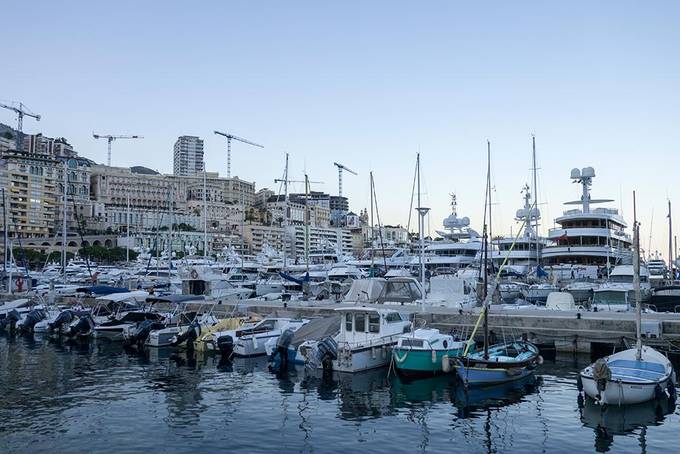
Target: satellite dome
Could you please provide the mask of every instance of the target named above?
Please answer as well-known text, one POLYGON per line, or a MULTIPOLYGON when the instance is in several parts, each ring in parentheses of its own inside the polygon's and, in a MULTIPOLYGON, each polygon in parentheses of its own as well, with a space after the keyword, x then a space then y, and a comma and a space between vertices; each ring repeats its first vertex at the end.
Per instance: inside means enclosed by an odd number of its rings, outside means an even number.
POLYGON ((577 179, 581 178, 581 173, 579 169, 577 168, 573 168, 571 171, 571 178, 573 179, 577 179))
POLYGON ((583 168, 581 173, 584 178, 586 177, 590 177, 591 178, 595 176, 595 172, 593 167, 587 167, 583 168))
POLYGON ((516 218, 518 219, 522 219, 527 217, 528 211, 527 209, 518 209, 516 212, 516 218))
POLYGON ((470 225, 470 221, 469 217, 463 217, 461 220, 462 225, 464 226, 468 226, 470 225))

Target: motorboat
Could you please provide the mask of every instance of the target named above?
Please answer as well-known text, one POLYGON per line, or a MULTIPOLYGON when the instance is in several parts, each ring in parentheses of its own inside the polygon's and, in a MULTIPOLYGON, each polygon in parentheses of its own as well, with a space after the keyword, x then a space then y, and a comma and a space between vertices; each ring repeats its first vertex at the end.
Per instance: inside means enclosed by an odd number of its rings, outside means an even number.
POLYGON ((545 303, 551 293, 557 292, 561 291, 559 287, 553 284, 547 283, 536 283, 530 285, 526 291, 526 300, 532 303, 545 303))
POLYGON ((213 333, 210 338, 204 340, 204 346, 203 350, 216 351, 227 357, 235 356, 240 357, 246 357, 264 355, 266 354, 265 343, 274 338, 278 338, 282 332, 289 328, 293 327, 298 328, 309 321, 305 319, 277 318, 272 318, 268 317, 256 322, 245 324, 237 328, 213 333))
POLYGON ((655 311, 670 312, 677 312, 680 308, 680 284, 676 281, 670 285, 660 286, 653 289, 649 304, 655 311))
POLYGON ((564 290, 570 293, 573 297, 575 302, 582 303, 591 301, 593 297, 594 291, 600 287, 600 284, 595 282, 589 281, 575 281, 571 282, 564 287, 564 290))
POLYGON ((529 285, 523 282, 515 280, 508 280, 506 281, 502 281, 498 284, 498 288, 500 293, 501 299, 505 302, 509 303, 513 303, 519 299, 526 299, 528 291, 529 285))
POLYGON ((340 372, 358 372, 388 365, 391 359, 392 348, 397 344, 399 336, 410 331, 412 325, 407 315, 403 314, 396 310, 387 308, 363 307, 344 307, 334 309, 341 317, 340 333, 333 337, 329 336, 313 345, 307 344, 305 350, 306 356, 306 365, 313 368, 329 369, 340 372))
POLYGON ((572 295, 567 292, 561 292, 558 291, 549 293, 545 306, 545 310, 565 311, 570 310, 577 310, 582 309, 582 306, 577 306, 572 295))
POLYGON ((310 320, 307 324, 296 329, 291 337, 287 339, 282 339, 283 336, 277 339, 272 338, 265 343, 265 347, 266 353, 270 359, 270 369, 277 372, 284 365, 288 366, 293 365, 305 365, 305 359, 308 355, 307 350, 316 346, 318 342, 328 337, 336 336, 340 330, 340 315, 334 315, 310 320))
POLYGON ((450 335, 440 333, 439 329, 429 328, 421 328, 398 337, 397 345, 392 350, 392 355, 397 372, 409 376, 430 376, 450 372, 451 360, 462 355, 467 342, 455 339, 450 335))
POLYGON ((203 266, 203 267, 194 266, 186 269, 180 273, 182 285, 182 295, 189 295, 203 296, 220 301, 236 301, 250 298, 254 293, 252 288, 237 285, 225 278, 224 274, 210 267, 203 266))

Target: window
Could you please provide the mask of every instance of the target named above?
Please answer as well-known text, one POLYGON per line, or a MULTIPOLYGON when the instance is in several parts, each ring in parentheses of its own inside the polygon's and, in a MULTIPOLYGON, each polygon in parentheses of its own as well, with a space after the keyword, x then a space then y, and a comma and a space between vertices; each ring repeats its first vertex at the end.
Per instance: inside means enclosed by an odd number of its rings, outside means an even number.
POLYGON ((358 332, 365 332, 366 324, 366 314, 355 314, 355 331, 358 332))
POLYGON ((376 313, 372 313, 368 315, 369 327, 369 332, 372 333, 379 333, 380 331, 380 315, 376 313))
POLYGON ((402 339, 401 344, 402 347, 423 347, 423 340, 419 339, 402 339))
POLYGON ((352 315, 351 313, 347 313, 345 316, 345 327, 346 331, 352 331, 352 315))
POLYGON ((389 323, 401 321, 401 318, 399 314, 397 313, 389 313, 386 317, 386 321, 389 323))

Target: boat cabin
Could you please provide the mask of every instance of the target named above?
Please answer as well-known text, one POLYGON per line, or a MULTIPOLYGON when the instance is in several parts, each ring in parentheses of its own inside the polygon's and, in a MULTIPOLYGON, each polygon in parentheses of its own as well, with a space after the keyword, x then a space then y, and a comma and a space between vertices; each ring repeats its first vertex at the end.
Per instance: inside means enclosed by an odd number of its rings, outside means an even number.
POLYGON ((406 315, 395 310, 378 308, 356 307, 350 307, 348 308, 338 308, 335 310, 341 314, 341 325, 340 332, 337 339, 339 344, 344 343, 354 344, 361 343, 365 343, 370 340, 399 335, 409 332, 411 328, 411 323, 406 315))

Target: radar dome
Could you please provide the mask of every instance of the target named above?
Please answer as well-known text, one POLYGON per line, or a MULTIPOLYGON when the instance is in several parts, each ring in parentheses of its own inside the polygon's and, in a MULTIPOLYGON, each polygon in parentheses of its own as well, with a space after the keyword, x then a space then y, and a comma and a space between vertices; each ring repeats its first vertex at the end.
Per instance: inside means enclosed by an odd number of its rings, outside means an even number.
POLYGON ((462 225, 464 226, 468 226, 470 225, 470 221, 469 217, 463 217, 461 220, 462 225))
POLYGON ((591 178, 595 176, 595 172, 593 167, 587 167, 583 168, 581 173, 584 178, 586 177, 590 177, 591 178))
POLYGON ((578 179, 581 177, 581 173, 579 169, 577 168, 573 168, 571 171, 571 178, 574 179, 578 179))

